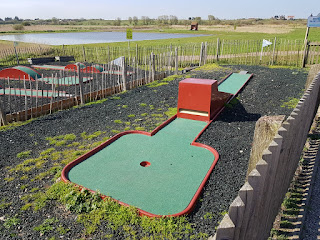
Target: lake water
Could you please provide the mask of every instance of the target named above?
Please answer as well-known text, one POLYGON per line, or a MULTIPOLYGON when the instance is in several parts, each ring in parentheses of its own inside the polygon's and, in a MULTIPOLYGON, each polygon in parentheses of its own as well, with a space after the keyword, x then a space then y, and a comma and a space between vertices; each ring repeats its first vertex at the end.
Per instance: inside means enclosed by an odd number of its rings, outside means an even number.
MULTIPOLYGON (((28 34, 0 35, 0 40, 5 40, 12 41, 33 43, 53 45, 73 45, 78 44, 99 43, 122 42, 128 41, 126 38, 126 32, 78 32, 74 33, 50 33, 28 34)), ((161 39, 180 38, 195 37, 204 36, 208 35, 188 34, 179 34, 157 33, 153 33, 133 32, 133 39, 130 41, 153 40, 161 39)))

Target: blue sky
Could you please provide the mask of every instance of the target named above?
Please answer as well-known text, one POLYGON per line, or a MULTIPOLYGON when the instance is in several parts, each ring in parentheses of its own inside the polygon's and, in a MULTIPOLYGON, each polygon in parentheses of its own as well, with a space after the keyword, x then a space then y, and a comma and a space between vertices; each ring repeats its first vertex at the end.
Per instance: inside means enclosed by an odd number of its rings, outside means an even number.
POLYGON ((0 18, 11 17, 17 16, 24 19, 33 18, 49 19, 53 17, 62 18, 79 18, 94 19, 98 18, 107 19, 114 19, 118 17, 125 19, 135 16, 139 18, 142 16, 147 16, 151 18, 156 18, 162 15, 174 15, 181 19, 185 19, 189 17, 199 17, 206 19, 209 14, 221 19, 258 18, 269 18, 275 15, 295 16, 297 18, 307 18, 310 14, 317 15, 320 11, 320 7, 319 0, 311 0, 307 1, 297 0, 287 0, 283 1, 279 0, 218 0, 162 0, 158 1, 146 0, 121 0, 117 1, 101 0, 5 0, 1 0, 0 5, 0 18))

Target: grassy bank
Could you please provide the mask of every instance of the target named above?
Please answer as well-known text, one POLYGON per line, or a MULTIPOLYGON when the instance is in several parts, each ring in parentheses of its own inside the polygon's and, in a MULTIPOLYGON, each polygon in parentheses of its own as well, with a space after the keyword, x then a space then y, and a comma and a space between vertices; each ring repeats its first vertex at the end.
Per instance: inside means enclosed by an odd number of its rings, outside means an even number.
MULTIPOLYGON (((199 31, 189 31, 189 25, 145 25, 133 26, 127 25, 121 26, 99 25, 33 25, 24 27, 24 29, 19 31, 13 30, 13 25, 0 25, 0 33, 4 34, 29 33, 46 33, 50 32, 54 33, 67 32, 109 31, 124 31, 128 28, 133 28, 133 37, 135 32, 175 33, 186 34, 205 34, 211 36, 203 36, 187 38, 157 40, 137 41, 131 41, 130 45, 149 46, 153 46, 173 44, 176 45, 191 43, 207 42, 214 41, 218 38, 226 40, 250 40, 273 39, 276 37, 279 39, 296 40, 303 40, 305 36, 306 24, 302 21, 261 22, 259 24, 249 25, 242 24, 242 22, 231 21, 227 24, 211 25, 199 25, 199 31)), ((116 46, 119 47, 128 46, 128 42, 118 42, 114 43, 85 44, 89 47, 105 47, 106 45, 112 47, 116 46)), ((320 37, 320 28, 310 28, 309 39, 311 41, 317 41, 320 37)), ((12 43, 7 41, 0 41, 0 48, 12 47, 12 43)), ((26 46, 39 45, 37 44, 29 44, 26 46)))

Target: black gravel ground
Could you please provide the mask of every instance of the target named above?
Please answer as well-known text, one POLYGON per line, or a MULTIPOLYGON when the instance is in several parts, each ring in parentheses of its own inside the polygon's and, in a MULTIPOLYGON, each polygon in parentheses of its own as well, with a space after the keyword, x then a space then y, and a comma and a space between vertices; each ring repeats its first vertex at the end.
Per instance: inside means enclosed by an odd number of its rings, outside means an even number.
MULTIPOLYGON (((131 122, 130 128, 143 127, 149 131, 166 119, 164 112, 177 106, 178 84, 181 79, 176 79, 167 84, 154 88, 143 86, 119 95, 115 98, 111 97, 105 102, 59 112, 35 120, 26 125, 10 130, 0 132, 0 165, 2 170, 0 176, 1 180, 0 205, 0 232, 3 239, 40 239, 40 233, 32 228, 40 225, 46 219, 54 217, 58 218, 60 226, 71 230, 63 234, 56 231, 50 231, 41 238, 48 238, 53 237, 65 239, 78 239, 83 236, 83 226, 76 221, 76 215, 67 211, 55 201, 48 203, 45 208, 35 212, 30 209, 26 211, 19 210, 26 203, 20 199, 34 188, 45 189, 52 184, 52 176, 46 177, 40 180, 30 181, 34 177, 50 168, 53 163, 47 162, 43 165, 28 172, 22 172, 10 173, 9 168, 16 166, 25 160, 17 158, 17 154, 24 151, 32 150, 30 157, 38 157, 40 152, 51 147, 45 138, 74 133, 79 140, 81 133, 86 132, 90 134, 101 130, 103 134, 96 139, 100 140, 104 137, 114 135, 116 131, 123 131, 126 126, 124 122, 131 122), (16 224, 8 225, 8 219, 18 219, 16 224), (29 179, 21 179, 25 174, 29 179), (116 123, 115 120, 120 120, 124 123, 116 123)), ((220 158, 208 181, 200 198, 193 212, 187 217, 189 222, 194 224, 195 233, 205 233, 213 236, 216 227, 241 187, 244 183, 254 130, 255 122, 263 115, 288 115, 293 110, 280 106, 291 98, 300 98, 308 72, 295 69, 274 69, 258 66, 229 66, 213 71, 192 71, 192 77, 215 79, 219 80, 229 73, 244 70, 254 74, 252 79, 238 96, 238 102, 231 107, 226 108, 216 121, 211 124, 200 137, 197 141, 213 147, 219 152, 220 158)), ((124 239, 125 235, 119 230, 113 233, 106 224, 102 224, 96 233, 86 238, 91 239, 102 239, 104 235, 114 233, 112 239, 124 239)))

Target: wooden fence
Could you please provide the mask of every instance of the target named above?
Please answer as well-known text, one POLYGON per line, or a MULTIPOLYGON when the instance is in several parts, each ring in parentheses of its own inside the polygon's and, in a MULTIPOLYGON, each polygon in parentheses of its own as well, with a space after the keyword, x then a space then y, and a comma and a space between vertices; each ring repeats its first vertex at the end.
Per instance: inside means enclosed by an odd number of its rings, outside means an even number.
POLYGON ((78 74, 65 72, 56 72, 51 76, 44 76, 34 81, 27 79, 20 79, 20 81, 12 81, 8 79, 0 79, 0 88, 7 89, 0 97, 0 112, 1 124, 13 121, 24 120, 60 109, 56 105, 63 109, 67 106, 78 104, 78 97, 87 102, 101 97, 95 91, 110 92, 109 88, 126 90, 127 81, 135 86, 135 82, 147 83, 161 76, 177 73, 179 69, 192 66, 200 66, 207 63, 221 63, 252 65, 258 64, 300 66, 303 62, 303 57, 308 56, 305 60, 310 64, 319 63, 319 45, 312 43, 307 44, 307 50, 309 54, 305 55, 303 41, 284 40, 275 38, 270 40, 273 44, 262 48, 262 40, 223 40, 217 39, 216 41, 197 44, 193 43, 178 46, 168 45, 145 47, 133 46, 129 47, 108 47, 100 48, 77 46, 44 47, 24 48, 14 48, 10 50, 0 51, 0 66, 9 66, 18 64, 29 64, 28 58, 34 57, 73 56, 77 62, 104 64, 104 69, 108 69, 109 73, 96 74, 84 77, 93 79, 83 85, 81 80, 79 86, 67 87, 62 83, 67 77, 76 79, 82 77, 78 74), (127 70, 116 65, 112 66, 113 60, 122 57, 131 74, 123 75, 127 70), (55 78, 64 79, 56 84, 48 84, 40 79, 55 78), (32 92, 33 96, 25 96, 20 92, 26 92, 27 90, 32 92), (48 95, 50 91, 58 95, 48 99, 48 95), (90 97, 85 97, 80 94, 83 89, 83 95, 90 97), (46 100, 42 97, 46 93, 46 100), (48 111, 45 106, 50 106, 48 111), (113 71, 119 74, 110 73, 113 71), (38 106, 42 106, 41 111, 38 106), (55 103, 64 101, 60 104, 55 103))
POLYGON ((300 100, 296 107, 279 129, 277 134, 269 146, 264 152, 262 158, 257 164, 254 170, 251 171, 247 181, 239 191, 239 193, 230 206, 228 213, 224 217, 217 229, 215 236, 209 239, 239 240, 250 239, 268 239, 272 225, 287 191, 296 169, 311 125, 319 105, 320 72, 315 78, 308 89, 300 100))
MULTIPOLYGON (((119 57, 124 56, 129 59, 135 58, 139 65, 144 64, 146 57, 153 53, 161 58, 178 55, 178 67, 184 67, 192 65, 201 65, 207 63, 222 62, 222 63, 255 65, 259 64, 268 65, 283 65, 300 67, 303 61, 304 45, 303 40, 288 40, 275 38, 269 40, 273 44, 262 48, 262 40, 228 40, 218 39, 215 41, 203 43, 192 43, 180 45, 165 45, 145 47, 141 47, 137 45, 128 47, 96 47, 74 46, 42 47, 24 48, 16 47, 16 53, 14 48, 0 51, 0 67, 10 66, 20 64, 28 64, 28 57, 54 56, 65 55, 75 56, 75 60, 79 62, 84 62, 107 63, 119 57)), ((308 54, 307 64, 315 64, 320 63, 319 54, 320 56, 319 45, 310 42, 307 48, 308 54)))
MULTIPOLYGON (((98 66, 105 71, 97 72, 80 70, 80 65, 75 70, 50 70, 51 74, 49 76, 44 74, 40 77, 24 79, 0 79, 0 121, 2 125, 15 121, 23 121, 31 118, 36 117, 72 107, 76 105, 100 99, 110 95, 131 89, 135 87, 161 79, 177 71, 177 69, 169 65, 169 58, 159 60, 159 56, 152 54, 148 57, 144 57, 144 65, 139 65, 135 59, 127 59, 124 57, 120 58, 117 63, 113 62, 98 66)), ((94 68, 97 66, 88 64, 86 67, 94 68)), ((46 72, 48 69, 41 71, 46 72)))

